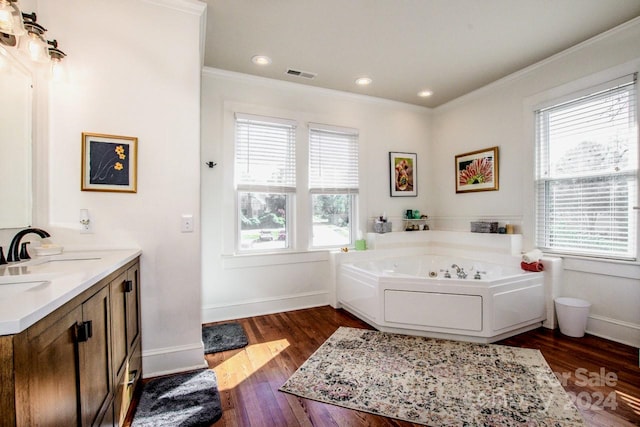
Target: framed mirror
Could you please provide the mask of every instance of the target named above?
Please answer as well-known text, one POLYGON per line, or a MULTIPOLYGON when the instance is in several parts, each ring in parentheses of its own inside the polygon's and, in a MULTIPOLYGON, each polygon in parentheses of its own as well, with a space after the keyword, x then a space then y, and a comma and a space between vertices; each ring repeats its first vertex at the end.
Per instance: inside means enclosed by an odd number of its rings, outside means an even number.
POLYGON ((0 228, 20 228, 30 225, 32 220, 32 126, 33 104, 33 82, 31 72, 0 46, 0 94, 2 92, 3 112, 0 116, 0 228))

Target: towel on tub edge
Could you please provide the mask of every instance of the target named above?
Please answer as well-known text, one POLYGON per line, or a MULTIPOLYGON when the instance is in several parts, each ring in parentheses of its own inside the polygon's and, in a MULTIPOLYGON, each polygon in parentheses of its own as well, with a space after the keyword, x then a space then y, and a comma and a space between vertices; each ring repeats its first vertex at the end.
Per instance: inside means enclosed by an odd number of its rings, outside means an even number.
POLYGON ((521 268, 526 271, 537 272, 541 272, 545 269, 542 263, 538 262, 529 263, 525 263, 523 260, 521 263, 521 268))
POLYGON ((539 249, 534 249, 534 250, 527 252, 525 252, 522 256, 522 261, 529 264, 537 262, 541 259, 543 255, 542 251, 538 250, 539 249))

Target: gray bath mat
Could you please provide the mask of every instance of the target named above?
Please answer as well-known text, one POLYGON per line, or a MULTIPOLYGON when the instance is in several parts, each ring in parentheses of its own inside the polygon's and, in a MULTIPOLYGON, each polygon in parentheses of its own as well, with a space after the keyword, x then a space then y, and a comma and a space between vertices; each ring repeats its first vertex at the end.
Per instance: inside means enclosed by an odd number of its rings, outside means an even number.
POLYGON ((239 323, 227 323, 225 324, 221 324, 205 326, 202 327, 202 338, 206 354, 214 353, 229 350, 245 347, 248 343, 247 337, 242 327, 239 323))
POLYGON ((209 426, 219 420, 222 415, 221 403, 217 387, 217 380, 214 370, 202 370, 191 372, 153 379, 144 385, 142 394, 131 427, 159 427, 163 426, 180 427, 186 427, 209 426))

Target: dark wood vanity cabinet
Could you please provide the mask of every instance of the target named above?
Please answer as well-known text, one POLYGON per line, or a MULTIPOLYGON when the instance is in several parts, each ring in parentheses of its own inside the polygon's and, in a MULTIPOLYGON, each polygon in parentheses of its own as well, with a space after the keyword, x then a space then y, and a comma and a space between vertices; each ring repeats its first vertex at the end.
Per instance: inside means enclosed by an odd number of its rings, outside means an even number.
POLYGON ((139 263, 136 258, 18 335, 0 336, 0 426, 118 426, 124 419, 136 384, 141 375, 139 300, 139 263))
POLYGON ((123 423, 137 383, 141 376, 140 321, 139 311, 140 307, 139 270, 139 265, 135 264, 124 271, 110 284, 112 299, 112 347, 115 387, 114 416, 117 426, 123 423))

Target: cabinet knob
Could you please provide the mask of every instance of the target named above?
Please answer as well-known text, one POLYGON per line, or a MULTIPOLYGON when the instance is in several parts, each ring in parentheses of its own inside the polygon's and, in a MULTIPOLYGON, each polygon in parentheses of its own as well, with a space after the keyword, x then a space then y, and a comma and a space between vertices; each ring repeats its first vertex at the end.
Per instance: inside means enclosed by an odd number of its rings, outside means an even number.
POLYGON ((133 289, 133 281, 129 280, 125 280, 124 283, 124 292, 131 292, 133 289))

